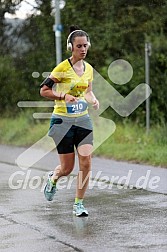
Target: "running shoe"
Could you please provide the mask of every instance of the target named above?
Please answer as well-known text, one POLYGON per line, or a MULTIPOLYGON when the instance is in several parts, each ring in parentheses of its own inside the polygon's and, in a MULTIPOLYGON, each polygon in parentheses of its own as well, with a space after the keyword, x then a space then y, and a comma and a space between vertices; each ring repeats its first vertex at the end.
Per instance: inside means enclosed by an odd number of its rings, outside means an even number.
POLYGON ((84 206, 83 207, 83 203, 76 203, 78 204, 74 204, 73 207, 73 214, 78 217, 87 217, 88 216, 88 212, 84 206))
POLYGON ((48 201, 52 201, 57 190, 56 187, 56 185, 53 185, 52 181, 51 183, 51 178, 53 174, 53 172, 51 172, 48 174, 48 178, 44 189, 44 193, 45 197, 48 201))

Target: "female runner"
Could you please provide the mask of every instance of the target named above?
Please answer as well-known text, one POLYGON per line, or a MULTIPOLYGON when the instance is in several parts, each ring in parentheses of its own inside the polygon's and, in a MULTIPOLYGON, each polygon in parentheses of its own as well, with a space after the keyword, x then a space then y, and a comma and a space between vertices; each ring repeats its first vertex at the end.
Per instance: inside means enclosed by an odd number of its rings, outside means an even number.
POLYGON ((88 216, 88 210, 83 206, 83 201, 89 181, 89 177, 91 169, 91 154, 93 146, 93 130, 91 120, 88 113, 88 107, 87 103, 91 103, 95 109, 99 109, 99 103, 92 91, 93 69, 91 65, 84 60, 91 45, 89 36, 86 32, 73 26, 67 39, 67 50, 71 51, 71 57, 65 60, 55 67, 47 79, 45 79, 41 85, 40 94, 42 96, 55 101, 55 105, 50 124, 49 136, 53 138, 55 142, 59 156, 60 164, 55 168, 54 172, 49 173, 48 179, 44 191, 45 196, 48 201, 52 201, 56 191, 56 183, 60 177, 69 175, 72 171, 74 167, 75 155, 75 148, 77 151, 79 166, 79 171, 77 179, 77 185, 74 205, 73 206, 73 214, 76 216, 88 216))

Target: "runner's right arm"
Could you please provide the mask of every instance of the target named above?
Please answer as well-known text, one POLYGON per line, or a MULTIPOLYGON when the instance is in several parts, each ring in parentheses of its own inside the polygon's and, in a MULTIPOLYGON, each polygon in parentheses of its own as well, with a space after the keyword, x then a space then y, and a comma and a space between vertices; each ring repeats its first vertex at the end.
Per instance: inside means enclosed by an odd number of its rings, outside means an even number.
POLYGON ((49 75, 49 77, 48 77, 41 83, 40 88, 40 95, 43 97, 53 100, 66 100, 66 102, 72 102, 76 101, 76 98, 73 96, 69 94, 67 94, 63 92, 56 92, 55 88, 54 88, 56 84, 61 82, 60 81, 52 76, 53 75, 49 75))

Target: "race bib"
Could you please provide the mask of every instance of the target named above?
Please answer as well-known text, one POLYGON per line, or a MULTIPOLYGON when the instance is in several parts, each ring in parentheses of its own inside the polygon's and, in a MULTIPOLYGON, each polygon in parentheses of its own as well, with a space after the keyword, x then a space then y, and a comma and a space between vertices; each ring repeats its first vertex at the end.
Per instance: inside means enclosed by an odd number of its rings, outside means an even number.
POLYGON ((80 100, 78 102, 72 103, 66 103, 67 111, 67 113, 74 114, 79 114, 83 112, 87 109, 88 106, 86 101, 80 100))

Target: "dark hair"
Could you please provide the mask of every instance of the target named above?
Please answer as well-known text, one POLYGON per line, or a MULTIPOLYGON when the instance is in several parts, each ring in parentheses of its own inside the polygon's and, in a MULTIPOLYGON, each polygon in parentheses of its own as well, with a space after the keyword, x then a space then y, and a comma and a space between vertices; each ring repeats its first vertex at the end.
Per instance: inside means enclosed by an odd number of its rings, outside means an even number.
POLYGON ((74 32, 71 36, 70 35, 69 42, 73 44, 75 37, 85 37, 83 36, 87 37, 88 42, 89 41, 89 37, 87 33, 79 28, 80 27, 76 25, 72 25, 71 27, 70 25, 70 33, 74 32), (76 30, 79 30, 75 32, 74 31, 76 30))
POLYGON ((76 30, 81 30, 79 26, 75 25, 71 25, 70 28, 70 33, 71 33, 76 30))

